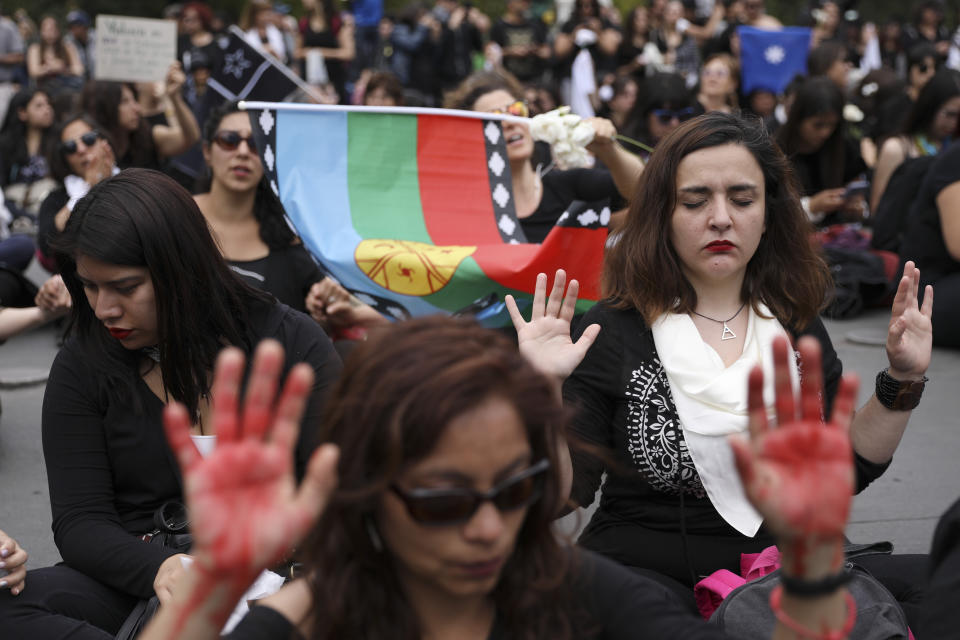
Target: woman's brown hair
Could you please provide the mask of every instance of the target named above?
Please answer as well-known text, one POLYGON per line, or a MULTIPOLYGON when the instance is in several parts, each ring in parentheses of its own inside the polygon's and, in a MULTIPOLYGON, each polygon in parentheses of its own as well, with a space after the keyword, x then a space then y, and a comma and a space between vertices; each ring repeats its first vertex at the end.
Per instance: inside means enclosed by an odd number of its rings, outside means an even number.
POLYGON ((546 458, 552 463, 541 499, 529 507, 513 549, 492 595, 498 620, 514 639, 572 638, 571 607, 565 582, 569 553, 554 536, 551 524, 563 505, 558 469, 558 437, 565 425, 565 413, 550 382, 520 355, 515 345, 500 333, 481 328, 471 320, 445 317, 428 317, 397 324, 372 336, 352 351, 326 411, 321 437, 340 446, 339 487, 330 505, 301 548, 301 557, 309 573, 313 601, 310 638, 317 640, 392 638, 414 640, 421 637, 421 625, 402 588, 389 550, 377 547, 369 530, 376 527, 374 514, 383 493, 404 469, 429 455, 450 421, 492 397, 504 399, 515 409, 525 427, 534 460, 546 458))
POLYGON ((495 71, 481 71, 473 73, 465 79, 454 89, 444 97, 444 107, 450 109, 473 110, 473 106, 480 97, 488 93, 499 90, 504 90, 517 100, 522 100, 524 95, 523 86, 513 75, 506 71, 499 70, 495 71))
POLYGON ((771 140, 759 120, 750 120, 714 111, 684 123, 661 141, 647 163, 617 243, 606 252, 602 282, 602 293, 616 308, 637 308, 649 325, 664 312, 687 313, 696 310, 697 298, 694 289, 683 273, 681 264, 670 238, 670 224, 677 202, 676 178, 680 164, 685 157, 698 150, 729 144, 741 145, 753 155, 764 176, 766 230, 755 253, 748 263, 741 296, 756 310, 759 302, 766 304, 775 317, 787 328, 802 329, 818 316, 830 283, 829 270, 810 242, 811 227, 801 207, 797 186, 787 159, 771 140))

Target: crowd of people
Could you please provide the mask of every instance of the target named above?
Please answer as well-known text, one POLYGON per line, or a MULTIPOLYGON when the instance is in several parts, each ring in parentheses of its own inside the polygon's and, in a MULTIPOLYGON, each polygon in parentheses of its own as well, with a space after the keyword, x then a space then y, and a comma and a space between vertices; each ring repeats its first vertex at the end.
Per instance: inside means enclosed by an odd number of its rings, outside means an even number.
MULTIPOLYGON (((26 571, 23 548, 0 530, 0 628, 18 638, 127 639, 147 621, 142 603, 156 599, 159 611, 140 638, 215 638, 246 588, 264 568, 284 569, 288 583, 239 622, 232 638, 721 638, 725 631, 704 622, 694 587, 715 570, 740 573, 742 557, 778 546, 782 579, 764 609, 776 638, 842 638, 870 608, 850 596, 845 529, 851 499, 886 471, 923 393, 933 346, 960 348, 960 125, 960 46, 938 1, 920 2, 910 23, 867 24, 841 2, 814 2, 797 20, 811 26, 807 70, 781 90, 741 91, 739 25, 774 31, 783 26, 758 0, 650 1, 623 15, 610 2, 507 0, 503 16, 488 16, 468 2, 410 3, 398 16, 384 13, 381 1, 303 0, 299 16, 266 0, 250 0, 240 16, 227 16, 199 1, 169 6, 162 16, 178 21, 178 54, 161 83, 141 84, 96 80, 93 21, 79 9, 60 19, 0 8, 0 340, 69 314, 64 343, 51 369, 42 411, 42 437, 56 543, 64 563, 26 571), (541 243, 572 201, 609 200, 613 210, 597 305, 575 317, 578 282, 540 274, 529 320, 507 296, 515 333, 481 329, 468 318, 424 318, 392 323, 326 274, 288 223, 283 204, 268 182, 249 115, 234 101, 211 106, 208 83, 222 64, 221 38, 235 21, 251 44, 290 68, 326 102, 384 106, 432 106, 530 117, 567 104, 593 128, 589 167, 562 169, 519 118, 502 123, 517 217, 529 243, 541 243), (819 315, 872 303, 890 307, 885 366, 868 401, 854 413, 857 383, 843 369, 819 315), (555 519, 600 500, 576 544, 556 533, 555 519), (880 270, 881 291, 873 300, 842 278, 855 262, 880 270), (38 286, 23 274, 34 259, 50 275, 38 286)), ((862 554, 851 561, 874 577, 902 615, 901 637, 949 638, 957 581, 956 504, 940 527, 933 556, 862 554)))

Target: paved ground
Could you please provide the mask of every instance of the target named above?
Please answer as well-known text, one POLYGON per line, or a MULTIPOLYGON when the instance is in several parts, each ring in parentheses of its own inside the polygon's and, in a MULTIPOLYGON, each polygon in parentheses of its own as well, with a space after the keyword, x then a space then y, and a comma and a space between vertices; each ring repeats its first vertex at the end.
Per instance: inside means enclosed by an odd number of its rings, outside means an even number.
MULTIPOLYGON (((848 534, 854 541, 892 540, 900 553, 926 553, 937 519, 960 493, 960 467, 957 463, 960 441, 960 352, 936 350, 930 371, 927 389, 889 471, 856 499, 848 534)), ((15 388, 0 387, 0 527, 16 537, 31 553, 31 567, 47 566, 59 560, 59 554, 52 540, 48 493, 40 439, 40 413, 44 388, 43 384, 15 388)), ((845 369, 858 372, 864 382, 861 394, 863 401, 871 394, 875 373, 886 364, 882 347, 857 345, 846 338, 852 334, 882 334, 889 316, 881 312, 874 312, 852 321, 827 323, 845 369)), ((44 375, 57 351, 55 330, 48 327, 9 341, 0 348, 0 382, 44 375)))

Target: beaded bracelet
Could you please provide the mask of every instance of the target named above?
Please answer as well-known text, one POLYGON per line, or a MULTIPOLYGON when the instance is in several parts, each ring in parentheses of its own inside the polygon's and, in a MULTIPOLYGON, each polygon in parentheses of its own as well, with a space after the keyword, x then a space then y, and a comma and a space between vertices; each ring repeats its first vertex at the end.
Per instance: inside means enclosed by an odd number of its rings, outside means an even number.
POLYGON ((855 625, 857 614, 856 601, 848 591, 845 595, 848 612, 847 619, 841 629, 819 633, 806 628, 783 611, 781 605, 783 590, 782 585, 778 585, 770 594, 770 606, 777 620, 802 637, 814 640, 842 640, 847 637, 855 625))

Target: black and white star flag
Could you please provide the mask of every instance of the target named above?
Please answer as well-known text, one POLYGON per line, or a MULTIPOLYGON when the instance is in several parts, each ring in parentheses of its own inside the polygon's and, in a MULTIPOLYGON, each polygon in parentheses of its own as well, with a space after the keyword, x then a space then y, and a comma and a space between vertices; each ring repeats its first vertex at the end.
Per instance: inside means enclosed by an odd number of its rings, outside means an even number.
POLYGON ((300 87, 299 79, 286 67, 271 56, 255 49, 246 42, 242 31, 234 26, 229 29, 229 36, 221 40, 220 45, 223 50, 222 64, 214 70, 207 85, 225 100, 243 100, 281 102, 300 87))

